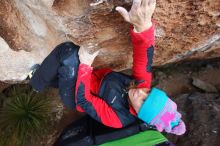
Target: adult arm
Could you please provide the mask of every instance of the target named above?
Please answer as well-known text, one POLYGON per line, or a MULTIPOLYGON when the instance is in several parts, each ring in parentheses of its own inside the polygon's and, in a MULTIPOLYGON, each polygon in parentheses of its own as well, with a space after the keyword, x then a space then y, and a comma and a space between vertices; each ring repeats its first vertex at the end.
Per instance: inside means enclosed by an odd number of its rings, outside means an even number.
POLYGON ((137 86, 140 88, 146 88, 150 89, 152 78, 152 71, 151 67, 153 62, 154 46, 154 25, 151 26, 151 27, 144 31, 139 33, 134 32, 134 30, 132 26, 130 32, 131 35, 131 39, 133 47, 133 59, 132 76, 138 81, 140 81, 140 84, 137 86))
POLYGON ((150 88, 152 77, 151 70, 151 66, 153 57, 154 45, 154 26, 152 23, 151 19, 156 6, 156 0, 133 0, 133 4, 130 11, 128 12, 125 8, 121 7, 117 7, 116 10, 122 15, 125 20, 126 21, 133 25, 133 27, 131 27, 131 38, 133 46, 133 66, 132 68, 133 72, 133 76, 136 80, 141 81, 143 81, 137 86, 140 88, 150 88), (138 32, 134 32, 134 28, 136 31, 138 32))
POLYGON ((91 88, 91 76, 93 69, 94 68, 90 66, 93 62, 93 61, 98 54, 98 52, 91 54, 88 53, 85 48, 81 47, 79 51, 79 59, 81 63, 79 66, 77 79, 75 93, 76 104, 76 108, 78 111, 85 112, 89 115, 94 119, 102 123, 107 126, 116 128, 120 128, 123 126, 121 122, 113 108, 106 103, 106 101, 96 95, 92 94, 90 90, 91 88))

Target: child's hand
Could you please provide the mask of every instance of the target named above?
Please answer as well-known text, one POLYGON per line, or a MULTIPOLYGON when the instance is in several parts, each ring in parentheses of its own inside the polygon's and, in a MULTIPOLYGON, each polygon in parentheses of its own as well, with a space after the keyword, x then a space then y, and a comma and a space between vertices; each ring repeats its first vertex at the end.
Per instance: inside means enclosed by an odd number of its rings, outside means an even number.
POLYGON ((151 19, 155 9, 156 5, 156 0, 133 0, 133 3, 130 11, 128 12, 125 8, 121 7, 116 7, 116 10, 122 15, 125 20, 126 21, 132 24, 138 32, 142 32, 142 31, 146 30, 152 26, 152 24, 151 19))
POLYGON ((95 52, 92 54, 89 53, 84 47, 80 47, 78 54, 79 56, 80 63, 85 64, 91 66, 93 62, 96 57, 96 55, 97 57, 100 51, 99 50, 95 52))

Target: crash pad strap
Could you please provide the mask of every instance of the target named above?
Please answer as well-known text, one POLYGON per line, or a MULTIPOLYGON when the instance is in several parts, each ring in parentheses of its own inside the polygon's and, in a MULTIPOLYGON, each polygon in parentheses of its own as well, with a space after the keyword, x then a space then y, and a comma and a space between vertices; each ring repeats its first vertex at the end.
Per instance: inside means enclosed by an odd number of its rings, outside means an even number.
POLYGON ((117 140, 109 142, 99 145, 100 146, 153 146, 153 145, 161 143, 167 141, 167 140, 160 132, 151 130, 149 130, 147 131, 141 132, 135 135, 124 138, 117 140))

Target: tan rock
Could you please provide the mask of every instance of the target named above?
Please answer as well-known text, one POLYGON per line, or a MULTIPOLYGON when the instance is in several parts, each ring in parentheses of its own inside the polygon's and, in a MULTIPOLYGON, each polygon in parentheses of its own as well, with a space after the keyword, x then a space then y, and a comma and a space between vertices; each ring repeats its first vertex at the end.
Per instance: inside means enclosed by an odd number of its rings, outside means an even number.
MULTIPOLYGON (((130 43, 129 32, 129 24, 125 23, 121 16, 114 10, 115 6, 124 6, 128 9, 131 4, 131 0, 60 0, 12 0, 10 1, 0 1, 0 33, 4 46, 1 46, 0 63, 1 64, 0 81, 19 81, 23 80, 29 70, 30 66, 36 63, 40 63, 51 51, 56 45, 66 40, 70 40, 80 45, 86 45, 95 46, 87 49, 91 50, 102 49, 102 52, 96 60, 94 64, 95 67, 111 67, 116 70, 120 70, 130 68, 132 63, 132 47, 130 43), (7 50, 7 55, 1 54, 7 50)), ((185 59, 194 58, 205 59, 210 57, 220 57, 220 52, 218 47, 212 47, 217 39, 220 35, 220 29, 218 25, 219 9, 219 0, 189 1, 166 0, 158 2, 154 18, 157 24, 156 35, 156 51, 154 59, 154 65, 160 65, 185 59), (206 46, 204 50, 202 46, 206 46)))

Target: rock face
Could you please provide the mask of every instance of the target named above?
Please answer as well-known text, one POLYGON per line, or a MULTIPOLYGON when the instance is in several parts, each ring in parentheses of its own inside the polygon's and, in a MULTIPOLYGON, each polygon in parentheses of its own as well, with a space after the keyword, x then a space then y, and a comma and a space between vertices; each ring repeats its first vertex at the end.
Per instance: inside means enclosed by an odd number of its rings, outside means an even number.
POLYGON ((206 94, 197 92, 195 93, 179 95, 180 96, 176 97, 176 101, 179 106, 178 108, 182 114, 183 116, 184 122, 186 123, 186 127, 187 131, 186 132, 183 136, 179 137, 173 135, 169 135, 166 137, 179 146, 184 146, 188 145, 193 146, 201 145, 204 146, 209 145, 211 146, 218 145, 220 141, 218 137, 219 137, 220 123, 219 125, 220 115, 220 98, 219 94, 206 94))
MULTIPOLYGON (((129 36, 129 24, 125 23, 120 15, 113 9, 119 5, 129 8, 131 4, 131 0, 43 0, 13 0, 9 1, 3 0, 0 3, 0 66, 1 70, 0 75, 0 81, 9 82, 18 82, 24 80, 30 68, 33 64, 40 63, 51 51, 56 45, 64 41, 70 40, 80 45, 89 45, 93 47, 89 48, 91 51, 101 49, 101 53, 94 63, 94 67, 111 67, 114 69, 119 70, 131 67, 132 61, 132 49, 129 36)), ((156 45, 157 49, 155 54, 154 65, 160 65, 181 60, 195 58, 204 59, 220 56, 220 4, 219 0, 183 0, 179 1, 175 0, 158 0, 157 7, 154 17, 157 25, 156 32, 156 45)))

